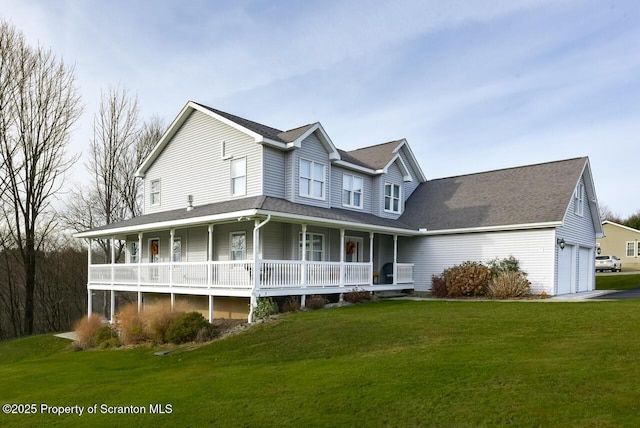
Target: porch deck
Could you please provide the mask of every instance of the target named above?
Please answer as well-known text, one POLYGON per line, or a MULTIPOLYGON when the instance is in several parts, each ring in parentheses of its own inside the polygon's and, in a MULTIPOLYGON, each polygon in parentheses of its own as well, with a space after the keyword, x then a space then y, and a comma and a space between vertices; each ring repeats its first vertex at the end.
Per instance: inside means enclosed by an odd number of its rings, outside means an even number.
POLYGON ((108 290, 187 294, 249 297, 255 289, 256 297, 266 296, 343 293, 356 287, 372 291, 413 289, 413 264, 397 263, 397 275, 393 275, 392 283, 386 285, 385 278, 380 278, 380 283, 375 283, 373 275, 373 267, 370 263, 293 261, 271 260, 231 261, 115 264, 89 264, 89 280, 88 289, 93 290, 108 290))

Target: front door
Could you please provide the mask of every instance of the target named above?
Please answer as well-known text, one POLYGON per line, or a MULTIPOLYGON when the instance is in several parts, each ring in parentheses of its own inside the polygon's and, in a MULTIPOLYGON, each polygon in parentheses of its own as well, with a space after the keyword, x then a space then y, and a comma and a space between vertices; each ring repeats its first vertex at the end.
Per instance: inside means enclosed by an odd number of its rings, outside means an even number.
POLYGON ((363 237, 359 237, 345 236, 345 262, 363 262, 364 242, 363 237))

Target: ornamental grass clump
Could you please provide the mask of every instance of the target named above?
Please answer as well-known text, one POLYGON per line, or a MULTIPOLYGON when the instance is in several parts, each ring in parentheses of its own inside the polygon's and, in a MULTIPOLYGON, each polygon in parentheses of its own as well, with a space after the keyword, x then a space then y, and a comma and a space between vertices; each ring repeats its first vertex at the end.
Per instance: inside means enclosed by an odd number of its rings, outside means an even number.
POLYGON ((138 311, 137 303, 132 303, 123 307, 114 318, 115 320, 116 327, 120 334, 120 339, 124 345, 136 345, 151 338, 146 334, 143 316, 138 311))
POLYGON ((505 271, 496 276, 487 287, 487 297, 502 299, 520 297, 529 293, 530 289, 530 283, 522 273, 515 271, 505 271))
POLYGON ((76 336, 76 340, 75 344, 78 349, 88 349, 96 346, 95 337, 97 332, 102 326, 102 318, 96 314, 92 314, 91 316, 82 318, 75 323, 74 330, 76 336))

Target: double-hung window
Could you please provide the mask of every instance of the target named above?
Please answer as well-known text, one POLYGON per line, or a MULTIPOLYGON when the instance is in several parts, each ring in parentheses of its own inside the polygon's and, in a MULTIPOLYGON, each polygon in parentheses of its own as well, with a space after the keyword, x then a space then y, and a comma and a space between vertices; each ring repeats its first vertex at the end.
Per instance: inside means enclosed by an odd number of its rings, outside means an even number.
POLYGON ((574 197, 574 213, 579 216, 583 216, 584 210, 584 185, 581 183, 579 183, 575 190, 574 197))
POLYGON ((325 165, 317 162, 301 159, 300 161, 299 184, 299 194, 301 196, 319 199, 325 199, 325 165))
MULTIPOLYGON (((306 261, 324 261, 324 235, 320 234, 312 233, 306 233, 306 240, 305 244, 306 250, 306 261)), ((300 233, 300 242, 299 246, 300 252, 302 249, 302 233, 300 233)))
POLYGON ((230 256, 233 261, 246 259, 246 232, 232 232, 230 235, 230 256))
POLYGON ((134 241, 130 243, 130 263, 138 263, 139 261, 139 257, 138 242, 134 241))
POLYGON ((386 183, 384 193, 384 210, 388 212, 399 213, 401 204, 400 205, 401 191, 399 185, 390 183, 386 183))
MULTIPOLYGON (((629 257, 634 257, 636 253, 636 242, 634 241, 630 241, 626 242, 626 256, 629 257)), ((638 254, 640 257, 640 245, 638 245, 638 254)))
POLYGON ((152 180, 150 183, 150 205, 154 206, 155 205, 160 205, 160 181, 161 180, 157 179, 156 180, 152 180))
POLYGON ((358 208, 362 208, 363 200, 362 202, 363 190, 363 178, 347 174, 343 174, 343 206, 358 208))
POLYGON ((231 160, 231 192, 232 196, 241 196, 246 194, 246 158, 240 158, 231 160))
POLYGON ((178 237, 174 237, 172 253, 172 261, 175 262, 181 262, 182 260, 181 255, 182 257, 182 243, 181 238, 178 237))

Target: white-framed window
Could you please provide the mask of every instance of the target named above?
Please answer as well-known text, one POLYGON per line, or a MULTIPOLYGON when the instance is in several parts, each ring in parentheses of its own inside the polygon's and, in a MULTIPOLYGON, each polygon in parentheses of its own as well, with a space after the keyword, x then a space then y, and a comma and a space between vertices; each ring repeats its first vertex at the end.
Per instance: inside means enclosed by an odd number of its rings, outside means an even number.
POLYGON ((179 237, 174 237, 172 253, 172 261, 175 262, 181 262, 182 260, 182 245, 181 238, 179 237))
POLYGON ((150 183, 150 205, 154 206, 155 205, 160 205, 160 181, 161 180, 157 179, 156 180, 152 180, 150 183))
POLYGON ((239 260, 246 260, 246 232, 242 231, 243 232, 230 232, 230 257, 232 261, 239 260))
POLYGON ((583 216, 584 212, 584 185, 581 183, 579 183, 575 190, 574 195, 574 203, 575 205, 574 210, 575 214, 579 216, 583 216))
POLYGON ((342 200, 343 206, 358 208, 362 208, 363 204, 363 178, 347 174, 343 174, 343 202, 342 200))
POLYGON ((137 241, 134 241, 130 243, 129 248, 129 257, 130 263, 138 263, 139 261, 139 246, 137 241))
POLYGON ((319 199, 325 199, 325 164, 303 159, 300 159, 299 184, 299 194, 301 196, 319 199))
MULTIPOLYGON (((325 254, 325 243, 323 234, 313 233, 306 233, 306 261, 323 261, 325 254)), ((300 257, 302 254, 302 231, 299 238, 299 251, 300 257)))
POLYGON ((241 196, 246 194, 246 158, 238 158, 234 159, 230 162, 231 188, 231 192, 232 196, 241 196))
POLYGON ((640 245, 638 245, 638 251, 636 254, 636 242, 634 241, 630 241, 626 242, 626 256, 629 257, 633 257, 637 254, 639 257, 640 255, 640 245))
POLYGON ((400 213, 401 190, 399 185, 391 183, 385 183, 384 198, 384 211, 396 213, 400 213))

